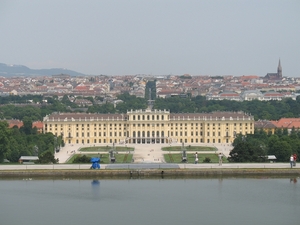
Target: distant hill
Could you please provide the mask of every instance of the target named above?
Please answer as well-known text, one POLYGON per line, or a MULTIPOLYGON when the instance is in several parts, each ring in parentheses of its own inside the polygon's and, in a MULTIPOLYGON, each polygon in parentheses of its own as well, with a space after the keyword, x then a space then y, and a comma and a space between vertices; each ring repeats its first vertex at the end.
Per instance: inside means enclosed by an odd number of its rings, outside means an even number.
POLYGON ((84 75, 84 74, 74 71, 66 69, 61 68, 43 69, 31 69, 25 66, 21 65, 9 65, 2 63, 0 63, 0 76, 8 77, 19 76, 48 76, 60 74, 67 74, 71 76, 79 76, 84 75))

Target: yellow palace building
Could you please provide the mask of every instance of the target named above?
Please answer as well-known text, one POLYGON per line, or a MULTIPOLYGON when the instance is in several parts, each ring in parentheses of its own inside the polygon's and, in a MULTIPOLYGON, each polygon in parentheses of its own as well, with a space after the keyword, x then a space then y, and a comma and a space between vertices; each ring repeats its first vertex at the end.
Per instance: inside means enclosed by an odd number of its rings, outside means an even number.
POLYGON ((114 143, 125 144, 186 143, 186 144, 209 143, 232 143, 236 135, 240 133, 244 135, 254 133, 254 117, 243 112, 224 112, 200 113, 172 113, 168 110, 153 110, 149 108, 144 110, 133 110, 129 111, 125 114, 102 114, 80 113, 54 113, 43 118, 44 133, 50 132, 57 136, 62 135, 65 144, 110 144, 114 143))

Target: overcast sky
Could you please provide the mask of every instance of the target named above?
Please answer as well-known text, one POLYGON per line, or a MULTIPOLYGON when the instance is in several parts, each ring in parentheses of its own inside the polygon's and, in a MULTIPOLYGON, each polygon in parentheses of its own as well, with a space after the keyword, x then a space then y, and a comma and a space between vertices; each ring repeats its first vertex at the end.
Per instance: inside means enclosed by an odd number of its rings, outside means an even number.
POLYGON ((20 64, 35 69, 58 68, 65 68, 86 74, 97 75, 101 74, 112 75, 141 74, 164 75, 170 74, 179 75, 187 73, 193 75, 253 75, 264 76, 269 72, 276 72, 280 57, 284 76, 300 77, 300 0, 294 0, 117 0, 0 0, 0 62, 8 64, 20 64))

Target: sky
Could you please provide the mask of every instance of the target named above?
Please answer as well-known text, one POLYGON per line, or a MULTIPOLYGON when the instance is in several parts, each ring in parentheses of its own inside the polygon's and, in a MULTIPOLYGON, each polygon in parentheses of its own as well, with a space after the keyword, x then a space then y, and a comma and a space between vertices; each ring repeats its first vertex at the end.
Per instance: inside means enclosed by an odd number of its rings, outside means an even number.
POLYGON ((268 73, 276 72, 280 58, 284 77, 300 77, 300 0, 294 0, 0 0, 0 63, 24 65, 32 69, 65 68, 89 75, 132 75, 139 74, 166 75, 170 74, 177 75, 187 74, 194 75, 232 75, 236 76, 249 75, 264 76, 268 73))

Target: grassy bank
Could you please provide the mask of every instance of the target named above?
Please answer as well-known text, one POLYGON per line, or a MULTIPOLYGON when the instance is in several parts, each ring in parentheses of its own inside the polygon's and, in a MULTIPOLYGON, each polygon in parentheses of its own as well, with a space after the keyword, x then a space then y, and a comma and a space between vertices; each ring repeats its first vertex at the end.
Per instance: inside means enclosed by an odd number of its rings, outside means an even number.
MULTIPOLYGON (((198 154, 198 163, 203 163, 206 158, 208 158, 210 159, 210 163, 217 163, 219 162, 218 155, 216 154, 200 153, 202 154, 198 154)), ((164 154, 164 158, 166 163, 181 163, 182 161, 182 154, 174 154, 170 153, 168 154, 164 154)), ((195 161, 195 155, 193 154, 187 154, 187 158, 188 162, 186 163, 194 163, 195 161)), ((227 163, 228 161, 226 157, 223 157, 223 163, 227 163)))
MULTIPOLYGON (((110 162, 109 154, 87 154, 81 153, 83 154, 75 154, 70 157, 66 163, 71 165, 76 157, 86 155, 88 157, 100 157, 100 163, 103 164, 109 164, 110 162)), ((131 163, 132 161, 132 154, 115 154, 116 162, 114 163, 131 163)), ((86 164, 91 164, 90 162, 86 164)))
MULTIPOLYGON (((196 152, 205 151, 217 151, 217 148, 213 147, 203 146, 194 146, 188 145, 190 146, 186 146, 183 148, 187 151, 192 151, 196 152)), ((182 151, 182 146, 170 146, 168 147, 164 147, 160 149, 163 151, 182 151)))
MULTIPOLYGON (((113 147, 111 146, 96 146, 98 147, 94 146, 96 147, 88 147, 80 148, 79 151, 82 152, 108 152, 112 150, 113 150, 113 147)), ((134 148, 132 147, 126 147, 126 146, 124 147, 118 146, 114 148, 114 152, 115 151, 134 151, 134 148)))

